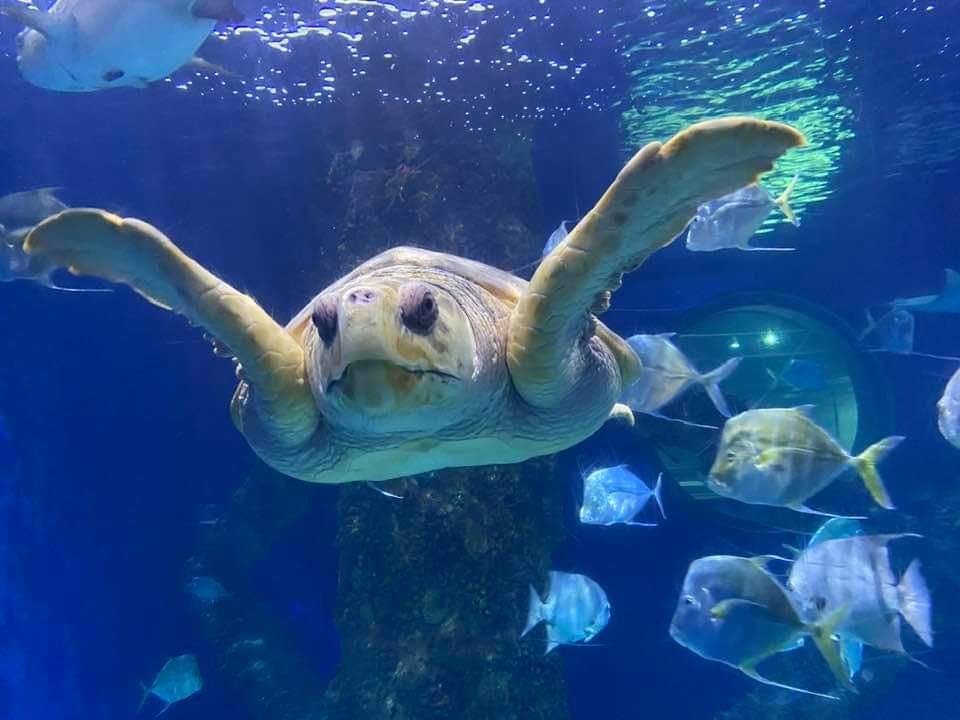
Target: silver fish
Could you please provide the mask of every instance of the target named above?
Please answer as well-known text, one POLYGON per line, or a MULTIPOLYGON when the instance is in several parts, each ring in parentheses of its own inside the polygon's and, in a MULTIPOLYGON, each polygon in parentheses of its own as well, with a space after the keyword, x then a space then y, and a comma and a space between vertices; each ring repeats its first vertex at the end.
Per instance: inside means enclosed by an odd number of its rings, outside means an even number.
MULTIPOLYGON (((807 550, 828 540, 858 536, 863 536, 864 532, 858 520, 853 518, 829 518, 814 534, 807 545, 807 550)), ((863 643, 854 636, 841 632, 838 628, 834 635, 840 647, 840 656, 851 682, 862 668, 863 656, 863 643)))
POLYGON ((521 637, 525 635, 541 622, 545 623, 548 640, 545 653, 549 653, 559 645, 589 641, 605 628, 611 616, 610 604, 604 591, 597 583, 585 575, 554 571, 549 572, 549 587, 546 601, 542 600, 533 586, 529 587, 529 604, 527 621, 521 637))
POLYGON ((938 426, 942 436, 955 447, 960 448, 960 369, 958 369, 949 380, 942 396, 937 403, 938 419, 938 426))
POLYGON ((145 87, 149 82, 165 78, 184 65, 195 61, 201 65, 205 62, 195 56, 196 51, 212 32, 218 20, 236 21, 242 18, 230 0, 58 0, 46 12, 21 5, 4 5, 0 11, 24 24, 25 28, 17 37, 17 61, 22 77, 33 85, 56 91, 87 92, 119 87, 145 87))
POLYGON ((568 221, 562 221, 558 227, 551 233, 542 250, 542 257, 546 257, 554 249, 567 237, 568 233, 567 227, 568 221))
POLYGON ((653 491, 625 465, 595 469, 584 477, 583 498, 579 512, 580 523, 607 526, 620 523, 629 525, 656 526, 656 523, 634 522, 634 517, 645 508, 651 499, 655 500, 662 516, 665 518, 661 496, 662 472, 658 477, 653 491))
POLYGON ((911 312, 902 308, 895 308, 875 320, 869 309, 866 311, 867 327, 860 335, 861 341, 870 337, 872 350, 906 354, 912 354, 914 349, 915 319, 911 312))
POLYGON ((919 560, 912 561, 898 583, 892 571, 887 544, 894 539, 912 536, 906 535, 865 535, 830 539, 809 547, 795 560, 788 577, 787 586, 793 594, 804 618, 812 622, 844 607, 846 615, 836 628, 838 633, 856 638, 864 643, 881 649, 904 652, 900 633, 900 616, 905 619, 929 647, 934 643, 930 617, 931 603, 929 591, 921 573, 919 560))
POLYGON ((0 222, 4 227, 4 234, 9 230, 31 227, 45 219, 67 208, 67 206, 55 196, 56 187, 44 187, 36 189, 9 194, 0 198, 0 222))
POLYGON ((717 494, 751 504, 771 505, 819 514, 806 506, 806 501, 824 488, 849 468, 853 468, 860 476, 874 500, 884 508, 892 509, 893 505, 876 468, 877 463, 905 438, 898 436, 889 437, 871 446, 858 456, 853 456, 809 417, 810 407, 774 408, 749 410, 729 420, 724 425, 716 458, 709 473, 708 485, 717 494))
POLYGON ((196 657, 192 654, 185 654, 171 658, 166 662, 149 687, 142 685, 143 695, 140 705, 140 709, 149 695, 154 695, 166 704, 159 714, 165 712, 173 703, 181 701, 191 696, 202 689, 203 683, 196 657))
POLYGON ((764 567, 764 558, 749 558, 730 556, 709 556, 694 561, 688 568, 669 631, 674 640, 702 657, 732 666, 759 682, 809 694, 822 694, 772 681, 758 673, 757 666, 776 653, 795 648, 798 640, 808 636, 812 638, 840 683, 850 688, 850 681, 830 637, 836 624, 843 616, 839 614, 817 623, 804 622, 787 591, 764 567))
POLYGON ((753 247, 748 243, 775 207, 779 207, 793 225, 797 226, 798 222, 788 202, 797 181, 795 176, 784 191, 776 200, 760 184, 753 184, 727 195, 700 205, 689 227, 686 239, 686 247, 693 251, 712 251, 729 248, 751 251, 791 251, 796 248, 753 247))
POLYGON ((692 385, 699 384, 703 387, 719 412, 727 418, 731 415, 725 399, 718 385, 731 375, 739 364, 741 358, 731 358, 710 372, 700 373, 683 353, 670 340, 671 334, 644 335, 639 333, 626 339, 628 343, 641 359, 642 367, 639 378, 624 391, 621 401, 635 411, 663 418, 659 411, 682 394, 692 385))

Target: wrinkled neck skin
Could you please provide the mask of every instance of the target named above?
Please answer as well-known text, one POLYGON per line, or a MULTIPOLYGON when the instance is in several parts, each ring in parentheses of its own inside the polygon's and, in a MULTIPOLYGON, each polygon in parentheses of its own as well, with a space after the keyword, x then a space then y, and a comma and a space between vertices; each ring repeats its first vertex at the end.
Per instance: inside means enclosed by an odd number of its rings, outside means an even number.
MULTIPOLYGON (((404 414, 402 422, 390 416, 375 417, 349 411, 327 393, 328 369, 316 362, 323 349, 315 327, 308 323, 302 337, 310 382, 322 419, 313 437, 294 448, 266 435, 256 416, 255 391, 243 382, 234 398, 234 412, 241 414, 243 433, 258 456, 281 473, 312 483, 376 482, 445 468, 514 463, 565 449, 594 433, 603 425, 620 393, 620 370, 613 354, 604 342, 586 330, 582 339, 572 343, 568 369, 572 388, 566 400, 554 408, 538 409, 526 404, 513 388, 505 358, 507 327, 511 307, 479 286, 458 276, 432 277, 421 268, 410 269, 406 276, 395 267, 388 271, 392 283, 410 279, 455 289, 451 294, 469 320, 476 349, 471 376, 459 379, 465 385, 456 408, 427 406, 416 412, 404 414)), ((355 282, 337 289, 342 295, 359 283, 355 282)), ((313 302, 328 295, 328 289, 313 302)))

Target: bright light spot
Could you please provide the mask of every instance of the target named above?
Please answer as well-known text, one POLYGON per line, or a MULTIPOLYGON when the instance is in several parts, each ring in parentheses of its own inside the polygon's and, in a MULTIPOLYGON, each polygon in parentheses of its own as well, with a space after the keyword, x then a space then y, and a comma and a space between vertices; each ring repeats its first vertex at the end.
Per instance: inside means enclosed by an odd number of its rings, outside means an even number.
POLYGON ((730 343, 728 347, 732 350, 736 350, 740 349, 741 345, 738 339, 734 338, 730 343))
POLYGON ((761 343, 766 347, 771 348, 780 344, 781 340, 780 336, 774 330, 766 330, 761 337, 761 343))

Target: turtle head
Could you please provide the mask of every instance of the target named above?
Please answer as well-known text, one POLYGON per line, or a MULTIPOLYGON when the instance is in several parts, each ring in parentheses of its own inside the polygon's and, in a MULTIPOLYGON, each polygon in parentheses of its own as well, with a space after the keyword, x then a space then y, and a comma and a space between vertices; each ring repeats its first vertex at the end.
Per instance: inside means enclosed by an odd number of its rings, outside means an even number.
POLYGON ((476 341, 470 319, 451 293, 437 285, 410 278, 364 277, 315 298, 311 308, 311 322, 305 342, 309 377, 319 408, 328 421, 355 431, 385 433, 442 429, 468 416, 477 362, 476 341))

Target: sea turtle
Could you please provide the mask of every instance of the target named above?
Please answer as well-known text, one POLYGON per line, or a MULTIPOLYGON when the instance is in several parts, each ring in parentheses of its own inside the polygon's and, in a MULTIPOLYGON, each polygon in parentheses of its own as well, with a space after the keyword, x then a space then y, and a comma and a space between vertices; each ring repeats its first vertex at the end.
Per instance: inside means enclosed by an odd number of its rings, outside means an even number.
POLYGON ((283 328, 254 301, 209 272, 150 224, 95 209, 69 209, 39 224, 26 238, 25 249, 73 272, 125 283, 152 302, 182 314, 212 335, 236 360, 240 382, 232 401, 232 420, 261 459, 285 474, 311 482, 379 481, 448 467, 517 462, 564 449, 590 436, 612 416, 629 417, 629 410, 617 402, 622 390, 639 375, 640 361, 624 340, 596 319, 627 272, 679 235, 702 203, 756 181, 787 149, 805 143, 802 134, 787 125, 736 116, 692 125, 665 143, 649 143, 630 160, 593 209, 541 263, 529 282, 479 262, 411 247, 398 247, 377 255, 322 291, 283 328))

